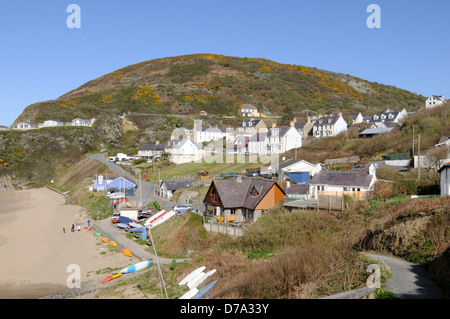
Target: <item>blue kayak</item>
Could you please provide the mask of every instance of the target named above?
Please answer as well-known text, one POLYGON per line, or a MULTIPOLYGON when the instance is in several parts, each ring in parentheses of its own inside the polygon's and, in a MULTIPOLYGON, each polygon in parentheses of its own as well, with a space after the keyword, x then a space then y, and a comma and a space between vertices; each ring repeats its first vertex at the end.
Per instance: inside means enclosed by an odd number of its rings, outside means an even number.
POLYGON ((199 289, 198 293, 191 299, 199 299, 203 297, 217 282, 217 280, 214 281, 206 285, 199 289))
POLYGON ((128 230, 128 232, 132 233, 136 232, 140 232, 146 230, 145 226, 144 228, 136 228, 128 230))

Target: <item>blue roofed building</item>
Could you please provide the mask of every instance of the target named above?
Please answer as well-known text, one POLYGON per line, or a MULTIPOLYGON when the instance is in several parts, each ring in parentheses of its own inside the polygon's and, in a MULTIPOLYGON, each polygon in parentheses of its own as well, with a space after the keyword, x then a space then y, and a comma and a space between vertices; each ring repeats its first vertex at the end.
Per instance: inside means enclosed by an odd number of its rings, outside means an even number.
POLYGON ((96 191, 113 190, 116 192, 121 192, 125 193, 125 196, 134 196, 136 191, 136 185, 125 178, 121 176, 117 175, 103 175, 99 174, 94 176, 94 187, 93 187, 96 191))

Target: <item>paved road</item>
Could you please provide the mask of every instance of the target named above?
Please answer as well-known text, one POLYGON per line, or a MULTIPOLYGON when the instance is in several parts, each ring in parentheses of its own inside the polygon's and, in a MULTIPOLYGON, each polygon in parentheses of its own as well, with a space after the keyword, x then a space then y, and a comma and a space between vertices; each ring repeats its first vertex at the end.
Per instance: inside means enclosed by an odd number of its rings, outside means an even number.
POLYGON ((392 256, 387 256, 370 253, 364 254, 376 260, 380 260, 390 268, 392 273, 392 278, 387 281, 387 289, 392 292, 398 297, 402 299, 442 299, 443 295, 440 289, 429 279, 425 275, 423 268, 420 266, 392 256))
POLYGON ((132 176, 119 165, 111 162, 107 160, 104 153, 99 153, 95 154, 88 154, 87 156, 92 159, 96 160, 107 166, 117 174, 123 175, 138 186, 135 197, 129 198, 129 203, 135 207, 140 207, 139 204, 145 205, 155 200, 154 193, 157 186, 156 184, 151 184, 144 181, 140 181, 132 176), (140 197, 142 192, 142 198, 140 197))
MULTIPOLYGON (((131 239, 126 237, 126 232, 118 228, 108 219, 105 219, 100 221, 95 221, 93 224, 93 229, 101 233, 110 240, 112 240, 116 242, 119 248, 125 248, 129 249, 133 256, 141 260, 141 261, 148 260, 153 260, 156 264, 156 256, 153 251, 153 248, 146 245, 141 245, 131 239)), ((158 256, 159 264, 170 264, 173 259, 171 258, 163 258, 158 256)), ((187 259, 176 259, 177 262, 185 262, 187 259)))

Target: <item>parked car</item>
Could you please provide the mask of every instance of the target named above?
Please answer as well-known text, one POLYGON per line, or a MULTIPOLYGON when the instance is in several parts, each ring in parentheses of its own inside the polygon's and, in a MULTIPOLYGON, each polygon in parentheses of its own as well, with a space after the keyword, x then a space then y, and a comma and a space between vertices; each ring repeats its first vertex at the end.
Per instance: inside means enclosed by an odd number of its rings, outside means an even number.
POLYGON ((228 173, 226 174, 221 174, 221 177, 225 179, 230 178, 231 178, 235 177, 239 175, 238 173, 228 173))
POLYGON ((173 208, 174 211, 177 212, 186 212, 187 210, 191 210, 192 212, 193 208, 191 206, 185 205, 174 205, 173 208))
POLYGON ((365 167, 365 165, 356 165, 351 169, 355 170, 364 169, 365 167))
POLYGON ((246 176, 249 177, 255 177, 259 175, 259 173, 255 171, 250 171, 246 173, 246 176))

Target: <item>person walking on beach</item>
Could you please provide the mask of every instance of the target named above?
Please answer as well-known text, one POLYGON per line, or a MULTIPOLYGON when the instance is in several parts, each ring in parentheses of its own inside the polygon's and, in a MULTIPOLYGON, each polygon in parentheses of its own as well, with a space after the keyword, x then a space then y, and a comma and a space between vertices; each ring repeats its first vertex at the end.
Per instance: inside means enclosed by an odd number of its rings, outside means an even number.
POLYGON ((73 223, 72 225, 71 232, 74 232, 74 228, 75 228, 73 223))
POLYGON ((63 226, 63 233, 65 233, 65 228, 63 226))

